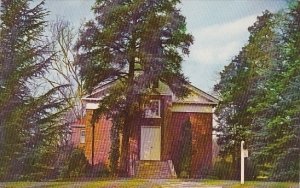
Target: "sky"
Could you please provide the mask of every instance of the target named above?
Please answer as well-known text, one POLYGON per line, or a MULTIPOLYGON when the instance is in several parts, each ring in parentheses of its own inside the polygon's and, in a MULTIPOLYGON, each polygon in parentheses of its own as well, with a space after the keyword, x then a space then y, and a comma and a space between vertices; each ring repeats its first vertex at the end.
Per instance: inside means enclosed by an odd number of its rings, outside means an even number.
MULTIPOLYGON (((193 85, 209 93, 212 93, 214 84, 218 83, 219 77, 219 72, 222 71, 224 66, 230 63, 231 60, 247 42, 249 35, 247 28, 255 22, 257 16, 261 15, 264 10, 275 12, 288 7, 287 0, 182 0, 182 3, 178 6, 181 10, 181 13, 186 17, 187 27, 187 31, 194 36, 194 43, 190 48, 191 52, 189 56, 184 58, 183 67, 183 72, 189 79, 193 85)), ((95 1, 93 0, 46 0, 46 8, 51 12, 48 18, 50 20, 54 20, 59 16, 71 23, 75 29, 79 28, 82 23, 93 18, 93 13, 91 7, 95 1)))

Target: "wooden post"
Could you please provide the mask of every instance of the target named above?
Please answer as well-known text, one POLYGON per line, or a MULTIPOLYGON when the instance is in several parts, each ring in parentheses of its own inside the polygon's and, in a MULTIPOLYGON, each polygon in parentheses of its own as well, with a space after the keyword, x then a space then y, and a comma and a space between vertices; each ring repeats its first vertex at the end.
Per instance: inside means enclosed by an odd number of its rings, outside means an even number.
POLYGON ((244 141, 241 141, 241 184, 244 184, 244 146, 243 148, 244 144, 244 141))
POLYGON ((92 172, 94 169, 94 143, 95 143, 94 139, 95 135, 94 136, 95 132, 94 134, 95 129, 95 125, 93 122, 92 127, 92 172))

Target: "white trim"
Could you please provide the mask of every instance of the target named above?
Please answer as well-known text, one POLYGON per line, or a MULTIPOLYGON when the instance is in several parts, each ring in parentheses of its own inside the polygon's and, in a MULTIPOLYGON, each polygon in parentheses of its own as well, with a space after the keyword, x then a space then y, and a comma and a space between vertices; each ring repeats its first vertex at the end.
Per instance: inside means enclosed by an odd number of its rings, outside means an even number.
POLYGON ((149 103, 154 102, 158 102, 158 115, 152 115, 154 114, 150 115, 147 115, 146 110, 147 110, 145 105, 144 115, 145 113, 145 118, 161 118, 161 101, 158 99, 152 99, 154 100, 150 100, 149 103))
MULTIPOLYGON (((218 99, 212 95, 211 95, 192 85, 191 84, 187 86, 188 88, 192 90, 192 94, 198 95, 198 97, 193 100, 188 99, 192 96, 187 96, 185 99, 181 100, 175 97, 173 93, 167 85, 160 81, 159 83, 159 87, 160 88, 156 89, 158 93, 152 93, 148 95, 153 95, 168 96, 168 95, 172 96, 172 102, 175 103, 191 103, 206 104, 217 105, 218 103, 218 99), (205 100, 200 100, 200 98, 202 98, 205 100)), ((101 84, 97 86, 93 89, 92 93, 84 96, 81 100, 90 101, 99 101, 103 99, 103 97, 107 95, 107 90, 115 84, 117 83, 117 80, 112 80, 102 85, 101 84), (100 96, 96 98, 94 97, 92 98, 93 95, 100 93, 101 92, 103 92, 100 96)))
POLYGON ((86 97, 82 98, 82 100, 93 101, 99 101, 103 98, 84 98, 86 97))
POLYGON ((85 128, 85 125, 79 124, 72 124, 71 127, 74 128, 85 128))
POLYGON ((171 110, 173 112, 190 112, 207 113, 213 113, 213 109, 212 105, 207 105, 195 104, 191 104, 175 103, 177 104, 173 104, 171 110))
POLYGON ((173 104, 194 104, 203 105, 201 104, 208 105, 216 105, 216 103, 212 102, 202 102, 188 101, 174 101, 173 104))
POLYGON ((211 95, 203 91, 192 85, 187 86, 189 87, 189 88, 192 92, 188 96, 183 99, 180 99, 175 96, 174 95, 173 102, 174 103, 191 103, 206 104, 217 105, 218 103, 218 99, 211 95))
POLYGON ((219 100, 215 97, 211 95, 196 87, 190 84, 189 86, 191 90, 201 95, 201 93, 203 97, 208 99, 209 100, 213 102, 211 103, 217 104, 219 100))
POLYGON ((140 160, 161 160, 161 139, 162 141, 161 134, 161 127, 159 126, 141 126, 141 130, 140 135, 141 133, 140 140, 140 160), (147 137, 145 138, 142 136, 146 136, 146 132, 144 132, 145 133, 144 135, 142 130, 144 129, 153 130, 155 129, 158 130, 159 135, 155 135, 159 137, 157 138, 153 137, 153 135, 148 135, 148 137, 151 140, 143 140, 143 138, 146 139, 147 137), (143 153, 141 152, 145 152, 146 151, 150 153, 143 153), (154 154, 153 152, 152 148, 153 150, 154 148, 154 154), (152 145, 147 145, 150 144, 152 145), (143 145, 144 144, 146 145, 143 145), (156 153, 157 152, 159 153, 156 153))
POLYGON ((80 144, 85 144, 86 135, 86 131, 83 129, 81 130, 80 131, 80 144))
POLYGON ((87 103, 86 105, 86 109, 93 110, 98 109, 99 108, 99 104, 97 103, 87 103))
POLYGON ((154 126, 150 125, 141 125, 141 127, 150 128, 148 127, 152 128, 151 127, 157 128, 161 128, 161 126, 153 125, 154 126))
POLYGON ((91 93, 84 96, 83 98, 88 98, 88 97, 96 94, 104 90, 109 88, 114 84, 116 80, 112 80, 114 81, 109 81, 109 82, 102 85, 96 86, 91 93))
POLYGON ((82 100, 91 101, 99 101, 103 99, 105 97, 110 95, 107 93, 106 94, 96 98, 93 98, 83 97, 82 100))

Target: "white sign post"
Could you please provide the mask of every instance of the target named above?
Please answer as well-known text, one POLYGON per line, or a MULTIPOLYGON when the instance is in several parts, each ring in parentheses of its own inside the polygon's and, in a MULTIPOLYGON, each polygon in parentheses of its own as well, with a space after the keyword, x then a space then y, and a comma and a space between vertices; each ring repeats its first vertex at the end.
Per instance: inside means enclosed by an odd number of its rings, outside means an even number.
POLYGON ((245 171, 244 166, 244 158, 247 157, 248 157, 248 150, 244 149, 244 141, 242 141, 241 144, 241 184, 244 184, 244 169, 245 171))

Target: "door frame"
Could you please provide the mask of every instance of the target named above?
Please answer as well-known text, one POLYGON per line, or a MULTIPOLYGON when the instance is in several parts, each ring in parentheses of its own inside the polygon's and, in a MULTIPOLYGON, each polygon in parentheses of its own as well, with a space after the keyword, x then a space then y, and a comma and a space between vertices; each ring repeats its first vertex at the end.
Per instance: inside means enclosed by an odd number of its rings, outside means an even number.
MULTIPOLYGON (((140 144, 139 149, 139 159, 141 160, 145 160, 143 159, 142 158, 142 128, 159 128, 159 132, 160 134, 159 139, 160 137, 159 148, 160 148, 159 153, 159 160, 153 160, 154 161, 159 161, 161 160, 162 150, 162 131, 161 126, 139 126, 141 127, 140 130, 140 142, 139 146, 140 144)), ((146 159, 148 160, 152 160, 153 159, 146 159)))

